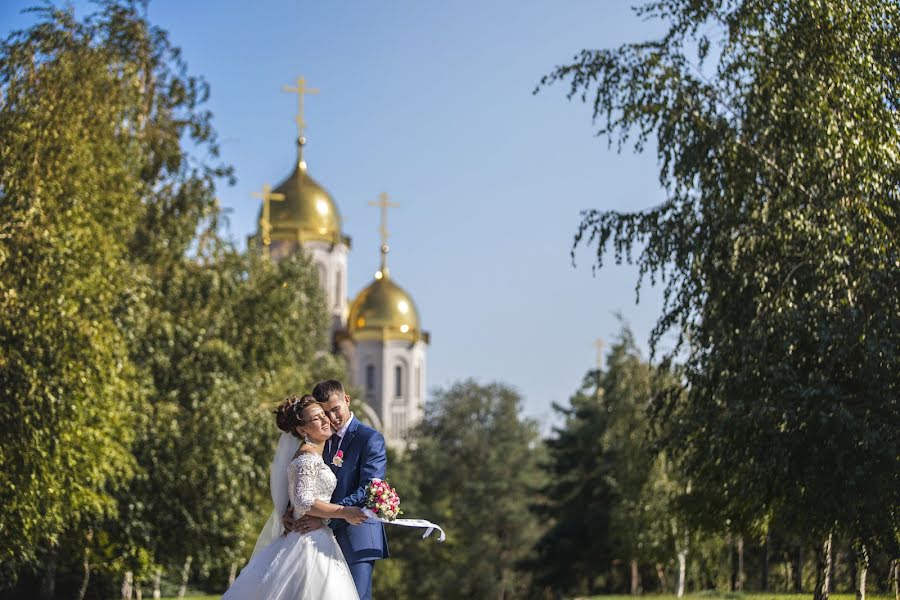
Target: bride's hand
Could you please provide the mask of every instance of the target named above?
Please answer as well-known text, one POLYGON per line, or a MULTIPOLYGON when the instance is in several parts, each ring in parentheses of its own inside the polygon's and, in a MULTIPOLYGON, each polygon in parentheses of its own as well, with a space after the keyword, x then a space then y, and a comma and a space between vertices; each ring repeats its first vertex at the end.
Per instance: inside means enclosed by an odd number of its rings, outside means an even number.
POLYGON ((363 513, 361 508, 354 506, 350 506, 341 508, 340 517, 343 519, 354 525, 363 523, 368 517, 363 513))

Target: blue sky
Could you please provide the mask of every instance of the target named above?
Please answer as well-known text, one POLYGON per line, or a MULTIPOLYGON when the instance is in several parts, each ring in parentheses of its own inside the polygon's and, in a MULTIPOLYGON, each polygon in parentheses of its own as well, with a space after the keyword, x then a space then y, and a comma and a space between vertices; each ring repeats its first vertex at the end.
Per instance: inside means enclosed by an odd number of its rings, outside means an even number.
MULTIPOLYGON (((168 30, 174 44, 181 47, 192 73, 203 75, 212 88, 209 106, 222 142, 223 159, 236 167, 237 185, 220 189, 221 204, 229 210, 229 235, 241 244, 254 227, 259 204, 249 195, 265 183, 276 184, 290 173, 295 156, 295 96, 280 90, 301 75, 321 93, 306 98, 307 158, 311 174, 332 193, 345 219, 345 232, 354 238, 348 271, 353 296, 371 280, 378 263, 378 211, 367 204, 385 190, 402 206, 390 214, 392 277, 413 295, 432 341, 428 354, 428 385, 432 389, 466 377, 509 383, 523 394, 527 414, 550 426, 552 401, 564 402, 596 361, 595 338, 611 339, 620 328, 614 313, 622 313, 644 348, 661 306, 660 289, 642 289, 640 305, 635 303, 636 268, 608 266, 592 276, 592 250, 580 252, 574 269, 569 254, 581 209, 639 210, 663 200, 655 153, 635 155, 628 149, 619 154, 594 134, 589 106, 566 99, 564 84, 531 94, 540 78, 583 48, 611 47, 659 34, 660 24, 635 17, 629 3, 610 0, 515 0, 436 2, 407 1, 361 2, 154 0, 149 7, 150 20, 168 30)), ((36 1, 5 0, 0 6, 0 31, 5 34, 34 20, 20 11, 36 1)), ((84 14, 86 2, 74 2, 77 14, 84 14)))

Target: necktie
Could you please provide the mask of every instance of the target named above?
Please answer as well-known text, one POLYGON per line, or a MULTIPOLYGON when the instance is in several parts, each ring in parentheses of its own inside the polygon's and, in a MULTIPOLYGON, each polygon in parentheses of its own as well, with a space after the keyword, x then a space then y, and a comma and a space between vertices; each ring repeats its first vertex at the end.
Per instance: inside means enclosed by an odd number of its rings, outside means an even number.
POLYGON ((329 438, 329 445, 328 452, 331 457, 335 455, 340 445, 341 437, 336 433, 329 438))

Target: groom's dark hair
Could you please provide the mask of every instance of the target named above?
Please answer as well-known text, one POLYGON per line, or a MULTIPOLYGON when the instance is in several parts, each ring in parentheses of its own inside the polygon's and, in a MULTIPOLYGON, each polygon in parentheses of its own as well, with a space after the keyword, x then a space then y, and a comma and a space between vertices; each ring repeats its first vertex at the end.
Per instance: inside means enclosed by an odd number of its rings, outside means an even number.
POLYGON ((312 391, 312 394, 318 402, 323 403, 328 401, 332 395, 337 394, 342 398, 345 396, 345 391, 341 383, 336 380, 326 380, 316 384, 312 391))

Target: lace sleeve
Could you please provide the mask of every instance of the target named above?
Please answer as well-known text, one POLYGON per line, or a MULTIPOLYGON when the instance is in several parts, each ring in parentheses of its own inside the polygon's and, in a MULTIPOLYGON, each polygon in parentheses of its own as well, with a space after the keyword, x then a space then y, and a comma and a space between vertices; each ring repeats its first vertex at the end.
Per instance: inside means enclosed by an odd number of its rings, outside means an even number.
POLYGON ((310 453, 306 453, 301 455, 294 462, 297 474, 294 492, 294 513, 297 518, 306 514, 313 504, 316 498, 317 484, 321 459, 315 455, 310 453))

